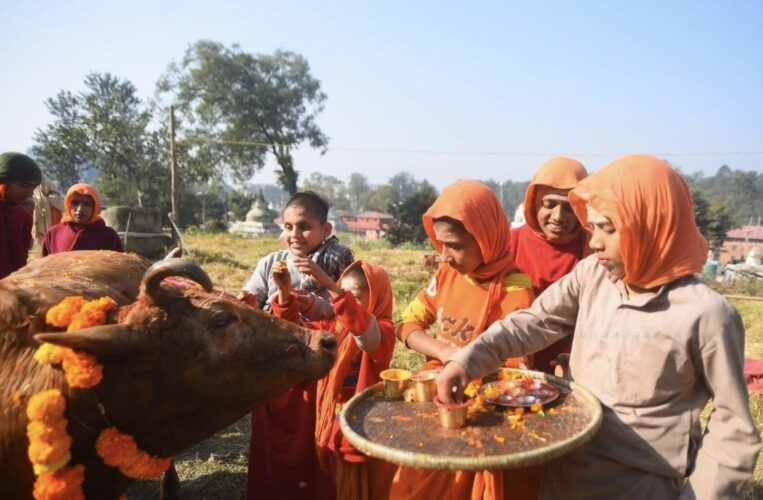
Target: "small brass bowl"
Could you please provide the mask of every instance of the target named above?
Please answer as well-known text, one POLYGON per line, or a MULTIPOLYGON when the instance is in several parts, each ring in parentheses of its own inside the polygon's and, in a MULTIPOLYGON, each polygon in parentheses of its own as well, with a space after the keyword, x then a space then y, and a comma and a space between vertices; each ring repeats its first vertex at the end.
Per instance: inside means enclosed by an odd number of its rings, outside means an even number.
POLYGON ((380 376, 384 382, 384 392, 386 397, 392 399, 398 399, 402 398, 403 394, 409 383, 412 376, 410 371, 402 369, 388 369, 381 372, 380 376))
POLYGON ((414 400, 418 402, 426 402, 431 401, 437 393, 436 381, 435 380, 439 372, 438 370, 427 370, 416 373, 412 376, 411 380, 413 384, 413 388, 414 400))
POLYGON ((450 403, 452 404, 443 403, 439 398, 439 396, 435 396, 433 400, 434 405, 437 407, 439 414, 441 426, 447 429, 455 429, 463 427, 466 423, 467 419, 468 409, 472 401, 467 399, 460 403, 450 403))

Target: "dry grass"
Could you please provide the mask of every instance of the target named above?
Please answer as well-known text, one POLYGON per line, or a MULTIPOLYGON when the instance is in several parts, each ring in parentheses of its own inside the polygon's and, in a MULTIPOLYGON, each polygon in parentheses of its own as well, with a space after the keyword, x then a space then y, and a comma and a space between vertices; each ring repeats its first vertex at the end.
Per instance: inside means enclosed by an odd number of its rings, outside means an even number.
MULTIPOLYGON (((248 444, 250 435, 249 418, 245 418, 177 457, 177 467, 181 482, 181 493, 184 498, 229 499, 244 498, 246 477, 248 444)), ((259 258, 282 247, 275 238, 248 239, 222 234, 195 234, 185 238, 192 257, 200 263, 209 274, 216 286, 235 295, 249 277, 259 258)), ((345 236, 340 236, 341 240, 352 247, 356 256, 384 266, 391 278, 395 299, 394 315, 397 320, 402 310, 423 284, 432 271, 423 265, 424 256, 432 251, 424 248, 406 247, 393 249, 383 242, 374 243, 352 242, 345 236)), ((747 333, 747 357, 763 357, 763 302, 733 301, 742 315, 747 333)), ((405 348, 398 342, 393 360, 393 366, 415 368, 423 362, 422 356, 405 348)), ((132 500, 156 499, 158 495, 158 482, 143 481, 136 484, 130 489, 128 497, 132 500)), ((747 487, 742 498, 748 500, 763 498, 763 459, 759 459, 753 480, 747 487)), ((759 430, 763 432, 763 396, 752 396, 751 409, 759 430)), ((710 403, 704 412, 705 418, 713 410, 710 403)))

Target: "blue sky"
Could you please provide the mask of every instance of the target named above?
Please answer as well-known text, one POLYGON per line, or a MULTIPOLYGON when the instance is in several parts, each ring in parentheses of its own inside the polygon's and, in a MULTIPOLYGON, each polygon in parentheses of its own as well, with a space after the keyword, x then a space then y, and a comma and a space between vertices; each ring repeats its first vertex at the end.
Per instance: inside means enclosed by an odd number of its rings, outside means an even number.
MULTIPOLYGON (((146 99, 153 94, 155 83, 171 60, 179 60, 190 43, 207 38, 254 53, 269 53, 281 47, 305 55, 329 99, 317 122, 330 138, 329 151, 324 157, 305 149, 296 152, 296 165, 303 177, 315 170, 345 179, 353 172, 363 172, 372 183, 382 183, 402 169, 441 187, 458 178, 527 180, 546 158, 560 154, 575 156, 593 171, 624 154, 640 152, 659 154, 689 172, 700 170, 712 175, 720 166, 763 171, 763 1, 644 1, 476 2, 420 1, 350 2, 238 1, 0 1, 0 57, 5 69, 0 80, 1 150, 23 150, 32 145, 33 131, 51 121, 43 102, 62 89, 78 91, 88 71, 110 72, 133 82, 146 99)), ((274 182, 272 163, 253 179, 257 182, 274 182)))

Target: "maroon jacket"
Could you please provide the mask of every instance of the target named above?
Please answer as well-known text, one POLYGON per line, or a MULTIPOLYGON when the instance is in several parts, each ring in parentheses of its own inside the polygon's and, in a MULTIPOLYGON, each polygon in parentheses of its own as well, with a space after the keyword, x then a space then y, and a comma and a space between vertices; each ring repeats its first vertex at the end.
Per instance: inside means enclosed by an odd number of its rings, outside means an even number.
POLYGON ((26 264, 29 250, 32 245, 32 229, 33 219, 31 213, 24 206, 10 203, 4 200, 0 200, 0 280, 26 264))
POLYGON ((115 230, 105 225, 104 220, 99 220, 87 225, 77 225, 70 223, 57 224, 49 229, 42 246, 42 256, 62 252, 77 250, 110 250, 124 252, 124 248, 119 236, 115 230))

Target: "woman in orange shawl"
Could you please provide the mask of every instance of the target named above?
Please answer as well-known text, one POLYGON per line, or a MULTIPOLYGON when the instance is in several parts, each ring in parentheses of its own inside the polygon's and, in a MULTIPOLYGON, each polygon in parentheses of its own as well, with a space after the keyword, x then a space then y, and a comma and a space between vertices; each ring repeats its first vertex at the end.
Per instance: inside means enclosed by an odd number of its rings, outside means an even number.
MULTIPOLYGON (((319 465, 337 479, 337 498, 352 500, 384 499, 395 469, 393 465, 365 456, 353 448, 340 431, 338 415, 341 406, 358 392, 380 381, 379 373, 389 366, 395 346, 394 324, 392 320, 393 295, 389 277, 382 267, 363 261, 355 261, 346 268, 336 284, 328 287, 333 313, 333 318, 307 322, 308 327, 332 332, 336 336, 338 347, 337 359, 330 373, 318 382, 316 393, 315 444, 319 465)), ((278 316, 296 322, 300 321, 299 305, 288 291, 289 274, 274 270, 274 280, 279 287, 279 293, 273 301, 273 312, 278 316)))
POLYGON ((64 200, 65 211, 59 224, 52 226, 48 231, 43 242, 41 251, 43 256, 55 253, 77 250, 108 250, 124 252, 124 248, 119 236, 114 229, 108 227, 100 216, 101 205, 100 196, 93 186, 83 183, 79 183, 70 187, 64 200))
MULTIPOLYGON (((565 157, 555 157, 545 162, 535 174, 527 190, 524 202, 524 212, 526 224, 511 230, 510 247, 519 270, 531 277, 535 296, 539 295, 550 285, 572 270, 579 260, 589 254, 586 235, 571 207, 567 196, 569 191, 581 180, 587 176, 584 166, 576 160, 565 157)), ((559 354, 570 352, 571 339, 565 339, 533 355, 531 368, 553 374, 555 361, 559 354)))
POLYGON ((623 157, 582 181, 570 192, 570 201, 580 221, 591 231, 590 246, 595 254, 582 260, 571 272, 552 285, 527 310, 519 311, 494 324, 476 341, 451 357, 437 380, 439 396, 445 400, 458 399, 468 380, 492 371, 504 357, 536 351, 566 335, 574 335, 569 371, 574 381, 588 389, 602 402, 602 425, 593 439, 573 452, 547 464, 540 498, 623 498, 642 500, 658 498, 739 498, 746 480, 752 476, 760 446, 760 436, 750 415, 749 402, 743 373, 744 329, 739 315, 730 304, 696 276, 706 260, 707 244, 696 226, 692 202, 686 181, 664 161, 643 154, 623 157), (712 396, 714 409, 704 430, 700 424, 700 414, 712 396))
MULTIPOLYGON (((443 262, 433 277, 404 311, 397 333, 403 343, 427 356, 426 368, 440 367, 453 352, 475 340, 488 325, 515 310, 528 307, 534 298, 529 277, 516 271, 509 247, 509 225, 498 198, 488 187, 478 181, 459 181, 446 188, 423 216, 424 227, 436 249, 440 252, 443 262), (432 327, 433 337, 426 332, 432 327)), ((397 473, 392 486, 390 498, 397 499, 410 498, 487 499, 507 497, 511 491, 511 498, 533 498, 537 493, 539 472, 538 468, 503 472, 440 472, 401 467, 397 473)), ((515 367, 521 362, 519 358, 512 361, 515 367)))

